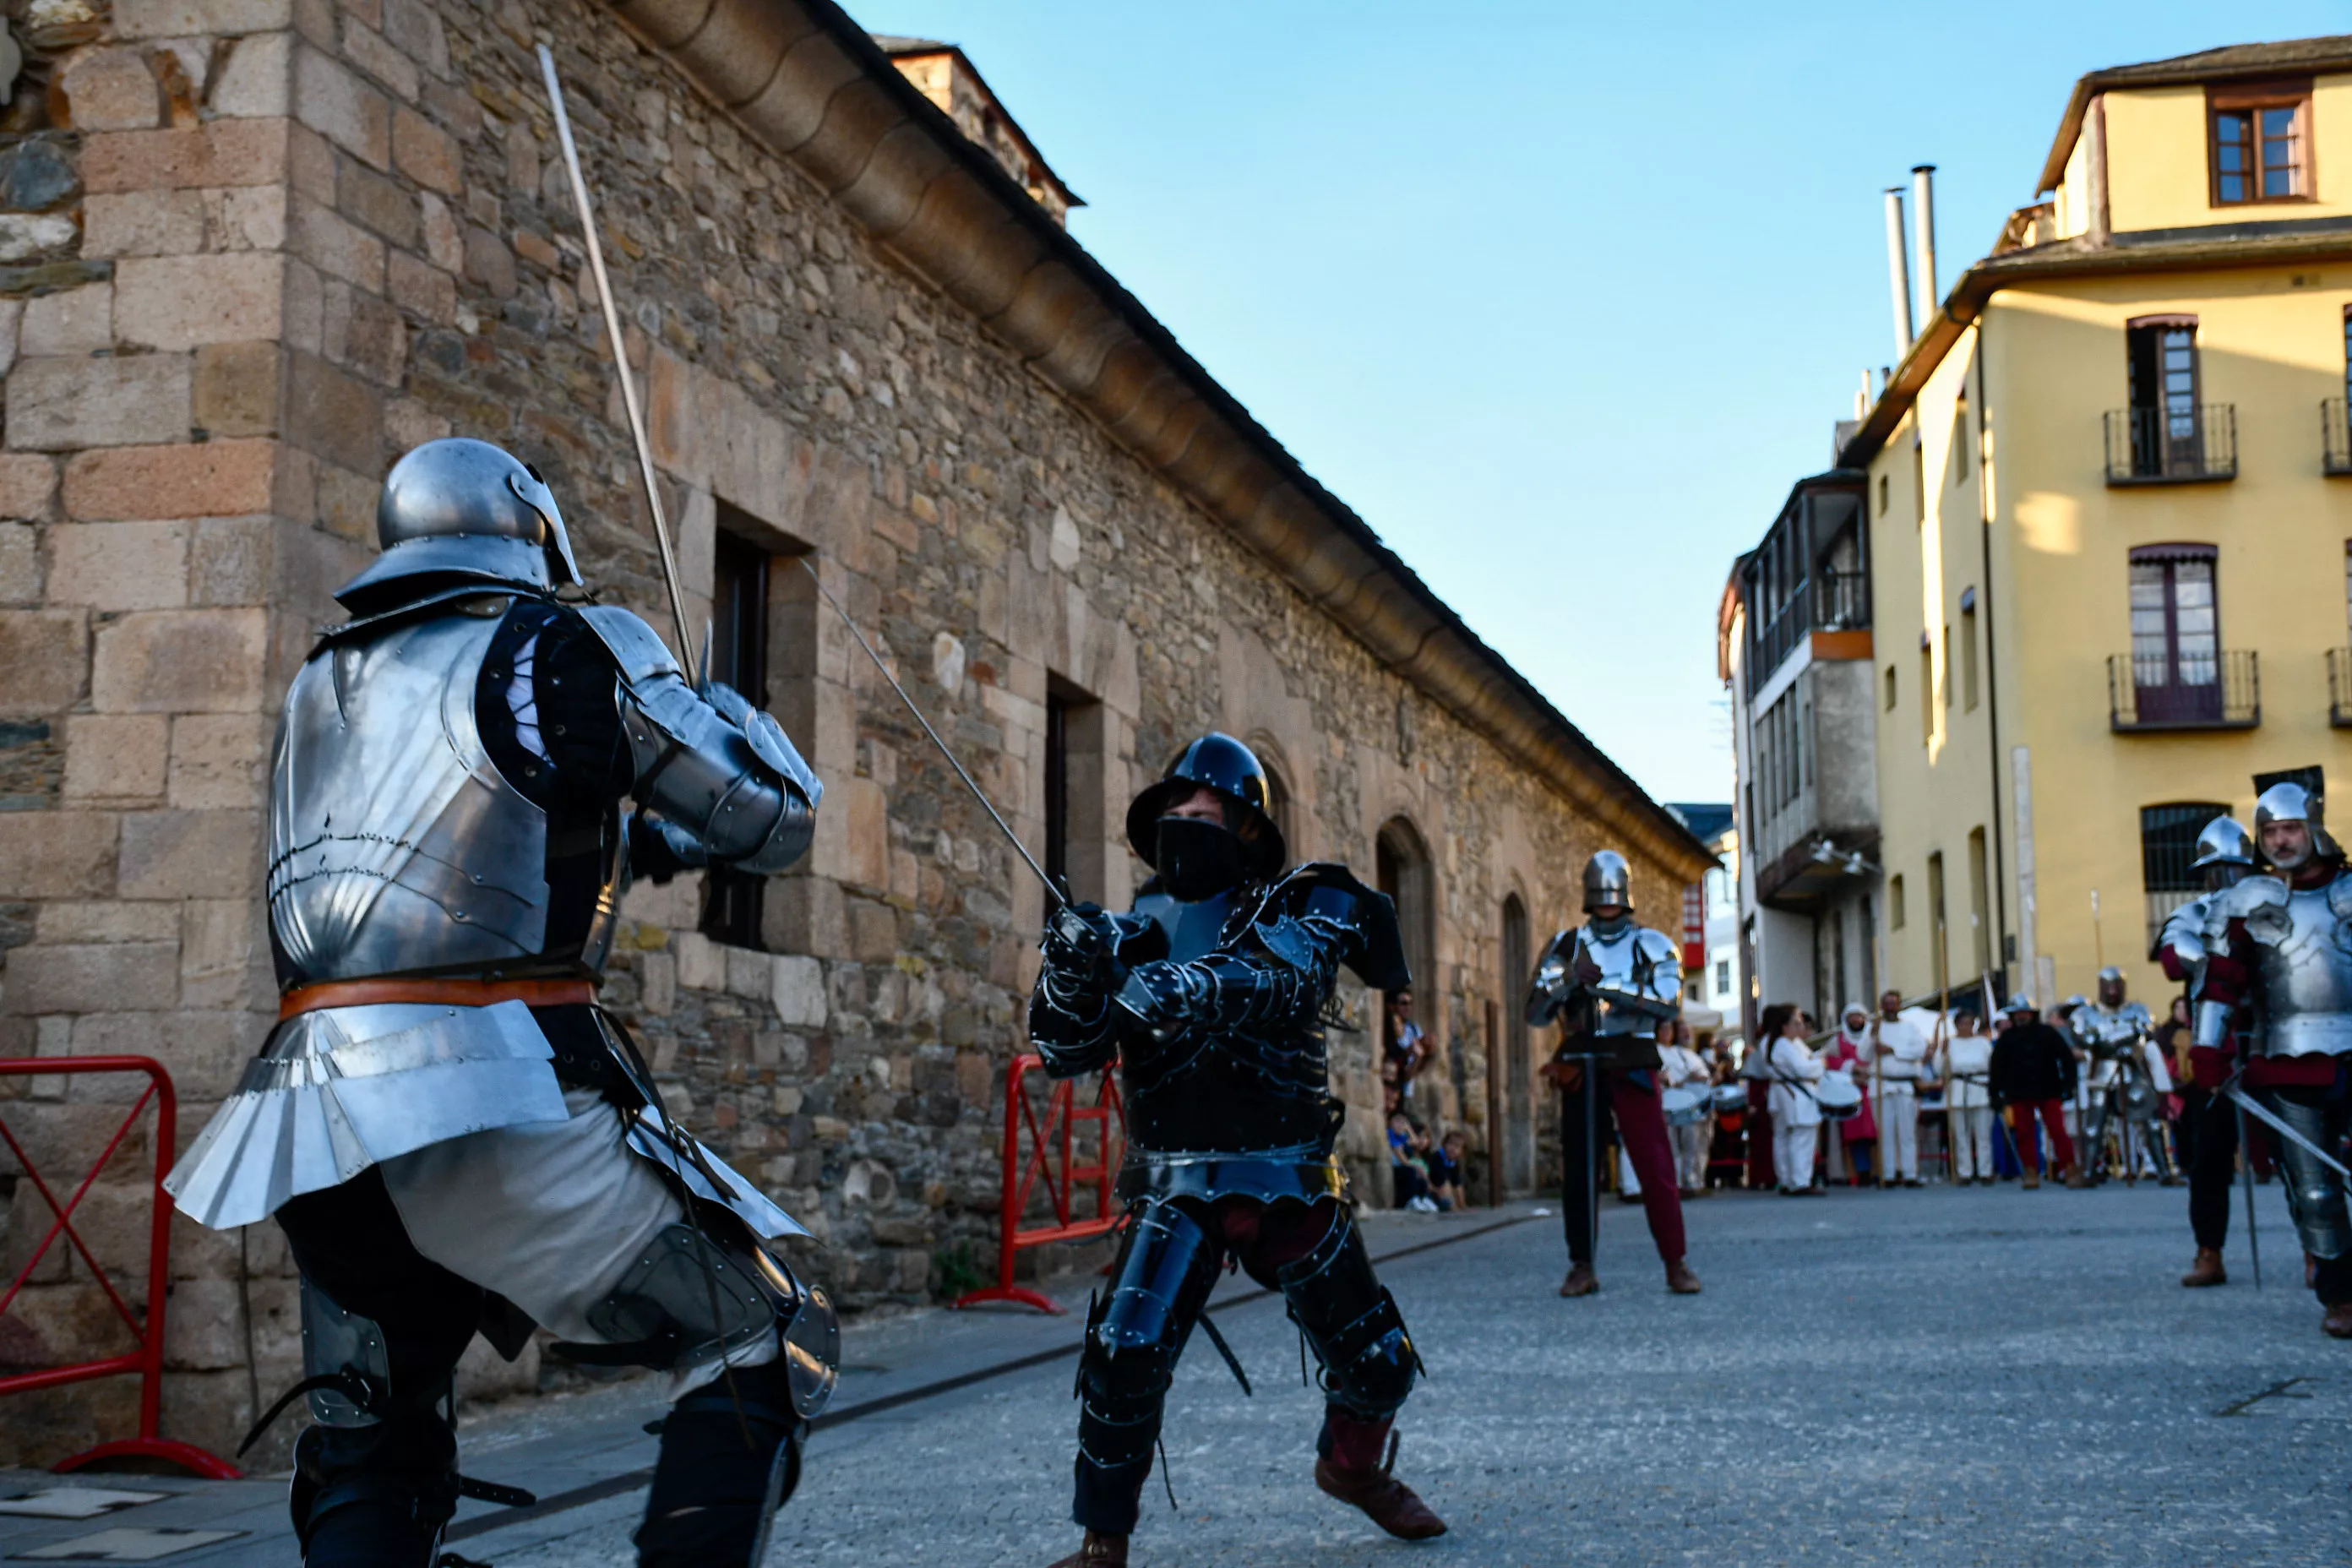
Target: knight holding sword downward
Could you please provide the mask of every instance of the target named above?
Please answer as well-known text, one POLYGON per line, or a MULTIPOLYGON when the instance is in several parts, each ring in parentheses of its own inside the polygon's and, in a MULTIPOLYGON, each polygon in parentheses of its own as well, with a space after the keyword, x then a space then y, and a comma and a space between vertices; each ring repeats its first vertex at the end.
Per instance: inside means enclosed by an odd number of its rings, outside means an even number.
POLYGON ((2234 1006, 2249 1002, 2259 1030, 2241 1041, 2251 1047, 2245 1067, 2222 1089, 2276 1131, 2291 1212, 2303 1248, 2314 1259, 2313 1289, 2326 1310, 2321 1326, 2332 1337, 2352 1340, 2352 1220, 2340 1152, 2352 1124, 2352 877, 2343 851, 2326 829, 2320 793, 2299 783, 2281 782, 2263 791, 2255 803, 2254 840, 2263 871, 2210 896, 2204 930, 2205 964, 2194 1025, 2193 1046, 2218 1048, 2228 1040, 2234 1006))
POLYGON ((1563 1091, 1563 1211, 1571 1268, 1559 1292, 1569 1299, 1588 1296, 1599 1289, 1594 1265, 1597 1173, 1602 1095, 1639 1181, 1651 1232, 1674 1294, 1698 1294, 1701 1282, 1686 1263, 1684 1222, 1658 1079, 1662 1062, 1657 1037, 1660 1024, 1681 1014, 1681 969, 1673 940, 1633 919, 1629 863, 1615 850, 1600 850, 1583 870, 1585 925, 1557 933, 1538 963, 1525 1016, 1536 1027, 1557 1022, 1564 1031, 1560 1051, 1545 1071, 1563 1091))

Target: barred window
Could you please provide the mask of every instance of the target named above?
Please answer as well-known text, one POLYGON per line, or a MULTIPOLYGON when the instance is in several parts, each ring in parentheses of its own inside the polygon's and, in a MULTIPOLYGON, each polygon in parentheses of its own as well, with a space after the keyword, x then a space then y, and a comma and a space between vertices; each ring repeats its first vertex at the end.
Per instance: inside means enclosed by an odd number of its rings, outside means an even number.
POLYGON ((2210 802, 2178 802, 2143 807, 2139 814, 2147 938, 2151 950, 2170 913, 2202 892, 2201 877, 2193 868, 2198 837, 2207 824, 2228 811, 2227 804, 2210 802))

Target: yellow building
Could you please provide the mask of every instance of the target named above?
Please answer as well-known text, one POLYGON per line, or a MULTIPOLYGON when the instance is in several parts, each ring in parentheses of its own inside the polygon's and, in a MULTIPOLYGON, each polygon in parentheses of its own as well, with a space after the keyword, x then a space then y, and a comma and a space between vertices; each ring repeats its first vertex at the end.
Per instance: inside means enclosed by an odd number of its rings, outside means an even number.
POLYGON ((2143 997, 2165 989, 2147 954, 2153 923, 2189 893, 2188 847, 2204 820, 2225 806, 2249 820, 2256 774, 2318 766, 2352 782, 2352 656, 2346 653, 2352 552, 2352 443, 2345 405, 2352 333, 2352 37, 2237 47, 2093 73, 2076 84, 2041 177, 2045 200, 2013 214, 1998 245, 1941 300, 1840 455, 1867 474, 1885 940, 1891 981, 1916 996, 1991 972, 2044 1002, 2090 989, 2101 962, 2122 964, 2143 997))

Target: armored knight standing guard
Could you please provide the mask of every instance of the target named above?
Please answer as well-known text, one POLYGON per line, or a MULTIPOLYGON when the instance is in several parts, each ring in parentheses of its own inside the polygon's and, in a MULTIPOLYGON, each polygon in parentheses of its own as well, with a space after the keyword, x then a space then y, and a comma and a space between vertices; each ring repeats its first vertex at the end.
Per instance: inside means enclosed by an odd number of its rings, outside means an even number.
POLYGON ((1585 926, 1557 933, 1537 965, 1525 1016, 1534 1027, 1560 1023, 1564 1042, 1547 1072, 1562 1089, 1563 1213, 1571 1267, 1559 1294, 1574 1299, 1599 1289, 1594 1265, 1600 1095, 1605 1090, 1622 1144, 1639 1181, 1649 1226, 1673 1293, 1698 1294, 1701 1282, 1686 1264, 1684 1222, 1657 1079, 1661 1060, 1655 1036, 1661 1021, 1680 1016, 1681 972, 1675 946, 1667 936, 1633 920, 1629 867, 1622 854, 1605 849, 1591 857, 1583 873, 1585 926))
POLYGON ((2071 1029, 2090 1058, 2088 1110, 2082 1133, 2083 1160, 2093 1183, 2106 1179, 2106 1152, 2111 1137, 2116 1141, 2118 1167, 2127 1178, 2135 1177, 2143 1160, 2154 1160, 2167 1185, 2179 1184, 2163 1125, 2162 1100, 2173 1090, 2172 1074, 2154 1039, 2155 1022, 2146 1005, 2127 997, 2127 980, 2120 967, 2107 966, 2098 975, 2095 999, 2074 1010, 2071 1029))
POLYGON ((2205 926, 2206 970, 2192 1037, 2197 1047, 2220 1047, 2230 1037, 2233 1006, 2250 1001, 2253 1021, 2242 1079, 2255 1109, 2275 1126, 2287 1196, 2302 1247, 2314 1260, 2312 1287, 2326 1311, 2322 1327, 2331 1337, 2352 1338, 2352 1221, 2339 1155, 2352 1118, 2352 879, 2342 850, 2326 830, 2320 795, 2292 782, 2273 784, 2257 799, 2253 836, 2267 875, 2250 876, 2210 898, 2205 926))
POLYGON ((1391 903, 1337 864, 1290 868, 1258 760, 1241 742, 1213 732, 1194 742, 1128 812, 1128 841, 1156 873, 1124 917, 1088 904, 1067 906, 1049 921, 1029 1017, 1032 1038, 1054 1076, 1075 1076, 1119 1061, 1126 1091, 1130 1156, 1118 1185, 1132 1215, 1108 1293, 1089 1315, 1077 1382, 1081 1405, 1073 1518, 1087 1531, 1081 1548, 1056 1568, 1111 1568, 1125 1563, 1175 1366, 1196 1323, 1217 1278, 1229 1257, 1264 1287, 1279 1290, 1319 1365, 1327 1403, 1315 1473, 1317 1485, 1401 1538, 1434 1537, 1446 1527, 1384 1463, 1381 1449, 1421 1364, 1392 1298, 1379 1283, 1354 1220, 1334 1147, 1345 1110, 1330 1094, 1322 1020, 1341 963, 1381 992, 1409 984, 1391 903))
MULTIPOLYGON (((2191 1044, 2188 1052, 2188 1080, 2181 1085, 2183 1106, 2179 1123, 2188 1172, 2189 1216, 2196 1250, 2190 1270, 2180 1279, 2184 1288, 2210 1288, 2228 1283, 2222 1254, 2228 1234, 2231 1189, 2240 1142, 2236 1108, 2221 1090, 2231 1073, 2238 1033, 2234 1016, 2225 1016, 2225 1026, 2214 1042, 2191 1044)), ((2193 1022, 2204 997, 2208 954, 2204 931, 2212 900, 2252 871, 2254 861, 2251 837, 2235 819, 2224 814, 2210 821, 2200 833, 2193 865, 2207 890, 2173 911, 2161 930, 2156 955, 2169 978, 2184 984, 2193 1022)))
POLYGON ((457 1474, 452 1372, 478 1329, 509 1358, 543 1324, 574 1362, 671 1370, 685 1390, 667 1416, 638 1549, 647 1565, 752 1564, 797 1474, 801 1435, 831 1392, 838 1336, 824 1293, 799 1281, 767 1245, 802 1227, 669 1120, 636 1048, 593 999, 631 868, 661 877, 704 863, 776 871, 806 850, 822 787, 773 720, 723 686, 690 687, 653 630, 625 610, 558 601, 581 578, 555 500, 537 472, 492 445, 455 438, 416 447, 385 479, 377 517, 383 555, 336 594, 352 618, 326 632, 292 682, 274 752, 268 894, 281 1022, 169 1184, 183 1211, 218 1229, 278 1218, 302 1273, 305 1380, 315 1421, 299 1438, 290 1506, 307 1563, 424 1568, 461 1495, 499 1492, 457 1474))

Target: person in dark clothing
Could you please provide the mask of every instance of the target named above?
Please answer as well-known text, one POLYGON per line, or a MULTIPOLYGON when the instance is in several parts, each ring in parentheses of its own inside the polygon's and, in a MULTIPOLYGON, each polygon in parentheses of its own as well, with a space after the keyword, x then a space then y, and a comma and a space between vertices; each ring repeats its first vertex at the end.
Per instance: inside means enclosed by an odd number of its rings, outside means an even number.
POLYGON ((2021 997, 2011 1001, 2005 1011, 2011 1020, 1995 1043, 1990 1071, 1990 1089, 1993 1105, 2010 1122, 2024 1173, 2022 1185, 2030 1189, 2041 1185, 2041 1166, 2049 1163, 2029 1158, 2033 1121, 2039 1116, 2055 1162, 2053 1173, 2063 1172, 2068 1187, 2085 1186, 2063 1119, 2063 1107, 2076 1086, 2077 1063, 2063 1035, 2041 1020, 2031 1002, 2021 997))

